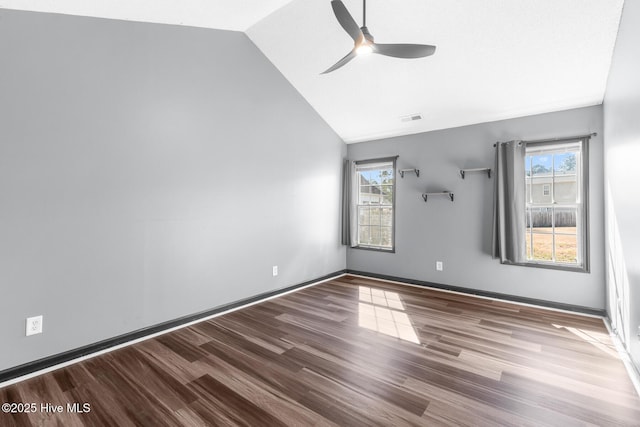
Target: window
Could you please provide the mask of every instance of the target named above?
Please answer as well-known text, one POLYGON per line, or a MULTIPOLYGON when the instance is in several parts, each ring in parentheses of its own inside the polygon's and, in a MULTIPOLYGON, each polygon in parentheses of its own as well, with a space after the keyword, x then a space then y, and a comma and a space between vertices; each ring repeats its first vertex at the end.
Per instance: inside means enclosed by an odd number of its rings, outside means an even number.
POLYGON ((395 158, 380 159, 356 162, 355 167, 355 181, 357 188, 356 204, 357 208, 357 247, 361 248, 388 251, 394 251, 394 216, 395 194, 395 158))
POLYGON ((559 143, 527 143, 525 155, 525 225, 526 263, 562 267, 588 271, 587 247, 587 182, 586 139, 559 143))

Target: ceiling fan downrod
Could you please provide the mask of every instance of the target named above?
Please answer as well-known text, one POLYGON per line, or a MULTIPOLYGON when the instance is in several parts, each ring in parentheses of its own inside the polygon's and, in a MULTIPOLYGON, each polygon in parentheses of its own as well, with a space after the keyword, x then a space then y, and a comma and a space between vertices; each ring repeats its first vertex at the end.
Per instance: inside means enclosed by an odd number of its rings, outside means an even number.
POLYGON ((363 0, 363 27, 366 27, 366 0, 363 0))

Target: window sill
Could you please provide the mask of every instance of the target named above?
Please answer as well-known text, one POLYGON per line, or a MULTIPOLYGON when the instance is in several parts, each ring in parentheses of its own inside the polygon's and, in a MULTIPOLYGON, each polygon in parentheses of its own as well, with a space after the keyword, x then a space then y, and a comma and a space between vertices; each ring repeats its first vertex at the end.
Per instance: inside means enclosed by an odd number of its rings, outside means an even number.
POLYGON ((565 271, 581 273, 590 273, 589 267, 579 266, 574 266, 566 264, 558 264, 539 262, 526 262, 522 263, 506 262, 502 262, 502 264, 529 267, 548 269, 565 271))
POLYGON ((371 251, 377 252, 390 253, 395 253, 395 248, 386 249, 374 247, 360 246, 352 246, 351 249, 355 249, 371 251))

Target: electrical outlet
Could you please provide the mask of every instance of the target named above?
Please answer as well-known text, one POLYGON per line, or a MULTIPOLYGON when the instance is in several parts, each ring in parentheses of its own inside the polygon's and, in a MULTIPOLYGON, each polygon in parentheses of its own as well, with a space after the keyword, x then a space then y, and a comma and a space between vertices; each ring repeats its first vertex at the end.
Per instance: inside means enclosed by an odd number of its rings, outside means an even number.
POLYGON ((40 316, 32 317, 26 319, 26 336, 28 336, 42 333, 43 323, 43 317, 41 314, 40 316))
POLYGON ((278 267, 277 265, 272 267, 272 273, 274 277, 277 276, 278 276, 278 267))
POLYGON ((436 270, 439 271, 443 271, 443 262, 441 261, 436 261, 436 270))

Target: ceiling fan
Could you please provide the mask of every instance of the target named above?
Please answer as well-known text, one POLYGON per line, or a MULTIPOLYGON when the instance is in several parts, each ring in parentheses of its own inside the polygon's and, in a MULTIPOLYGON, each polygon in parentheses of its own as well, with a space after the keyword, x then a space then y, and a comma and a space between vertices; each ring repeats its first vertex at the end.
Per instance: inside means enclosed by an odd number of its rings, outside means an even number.
POLYGON ((428 56, 434 54, 436 47, 431 45, 409 44, 383 44, 375 43, 373 37, 366 26, 366 0, 363 0, 363 26, 359 27, 344 5, 341 0, 332 0, 331 3, 334 13, 338 21, 343 28, 351 37, 354 41, 354 48, 344 57, 335 64, 320 74, 327 74, 343 66, 358 55, 373 53, 400 58, 419 58, 428 56))

